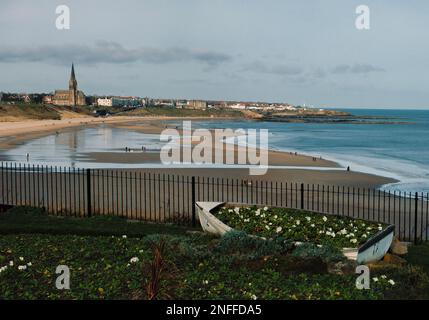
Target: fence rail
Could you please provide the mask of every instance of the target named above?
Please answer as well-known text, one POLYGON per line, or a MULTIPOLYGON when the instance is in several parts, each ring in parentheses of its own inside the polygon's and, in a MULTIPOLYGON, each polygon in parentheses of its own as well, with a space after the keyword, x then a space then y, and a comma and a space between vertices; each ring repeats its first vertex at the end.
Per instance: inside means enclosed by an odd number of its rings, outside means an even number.
POLYGON ((141 170, 103 169, 85 169, 10 163, 1 163, 0 172, 0 205, 23 205, 43 208, 52 215, 57 215, 87 217, 93 215, 111 215, 146 221, 196 225, 195 201, 214 201, 273 206, 308 210, 328 214, 345 216, 395 225, 395 232, 401 239, 416 242, 428 240, 429 193, 392 192, 366 188, 303 184, 271 181, 216 178, 210 177, 193 177, 173 174, 145 172, 141 170))

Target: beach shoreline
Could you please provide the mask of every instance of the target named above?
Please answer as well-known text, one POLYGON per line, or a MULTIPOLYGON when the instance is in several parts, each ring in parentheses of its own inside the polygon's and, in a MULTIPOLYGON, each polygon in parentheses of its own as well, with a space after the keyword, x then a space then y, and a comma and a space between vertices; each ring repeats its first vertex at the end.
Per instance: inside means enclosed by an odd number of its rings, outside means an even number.
MULTIPOLYGON (((374 188, 397 182, 397 180, 390 178, 362 172, 348 172, 344 167, 343 171, 338 163, 310 155, 305 155, 293 152, 269 150, 268 155, 270 167, 265 175, 259 176, 249 176, 249 169, 225 167, 219 168, 174 168, 168 167, 161 169, 142 168, 141 170, 154 170, 158 172, 174 172, 178 174, 195 174, 220 178, 235 177, 242 179, 255 179, 267 181, 281 181, 296 182, 308 184, 319 184, 364 187, 374 188), (311 167, 311 171, 304 168, 306 167, 311 167), (281 166, 291 168, 281 168, 281 166)), ((82 117, 73 119, 51 120, 31 120, 16 122, 2 122, 0 126, 0 149, 10 149, 27 141, 62 132, 72 129, 103 125, 107 125, 117 128, 148 134, 158 134, 166 128, 162 121, 177 120, 197 120, 193 118, 171 117, 113 117, 105 118, 82 117)), ((80 155, 86 162, 107 164, 113 163, 142 165, 157 162, 159 163, 159 152, 93 152, 80 155)), ((224 152, 230 148, 235 148, 235 155, 241 151, 239 146, 223 143, 224 152)), ((214 120, 211 118, 198 118, 198 120, 214 120)))

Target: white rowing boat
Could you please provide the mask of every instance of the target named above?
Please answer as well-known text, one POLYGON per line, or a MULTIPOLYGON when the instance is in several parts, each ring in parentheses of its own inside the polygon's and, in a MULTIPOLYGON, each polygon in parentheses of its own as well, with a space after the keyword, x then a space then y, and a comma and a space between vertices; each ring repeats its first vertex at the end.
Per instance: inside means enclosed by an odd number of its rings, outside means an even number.
MULTIPOLYGON (((349 259, 356 260, 358 264, 365 264, 377 261, 383 258, 388 251, 393 240, 394 232, 394 225, 389 225, 388 227, 382 230, 370 238, 358 248, 343 248, 343 254, 349 259)), ((222 202, 197 202, 196 207, 198 214, 200 223, 204 231, 211 234, 221 236, 234 229, 232 228, 221 221, 214 216, 213 212, 219 208, 229 204, 222 202)))

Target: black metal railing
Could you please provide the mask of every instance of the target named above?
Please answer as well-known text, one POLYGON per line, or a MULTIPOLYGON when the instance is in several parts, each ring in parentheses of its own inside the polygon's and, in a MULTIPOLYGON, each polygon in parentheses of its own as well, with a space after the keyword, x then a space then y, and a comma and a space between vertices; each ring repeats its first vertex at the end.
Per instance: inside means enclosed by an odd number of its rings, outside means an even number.
POLYGON ((138 220, 196 225, 198 219, 195 212, 195 202, 202 201, 228 202, 301 209, 328 214, 345 216, 395 225, 395 233, 400 239, 417 242, 428 240, 428 232, 429 194, 382 190, 358 187, 349 187, 326 185, 291 183, 280 181, 264 181, 257 178, 251 180, 197 176, 187 176, 147 170, 103 169, 85 169, 10 163, 1 163, 0 172, 0 206, 5 207, 23 205, 43 208, 52 215, 60 215, 86 217, 94 215, 112 215, 138 220))

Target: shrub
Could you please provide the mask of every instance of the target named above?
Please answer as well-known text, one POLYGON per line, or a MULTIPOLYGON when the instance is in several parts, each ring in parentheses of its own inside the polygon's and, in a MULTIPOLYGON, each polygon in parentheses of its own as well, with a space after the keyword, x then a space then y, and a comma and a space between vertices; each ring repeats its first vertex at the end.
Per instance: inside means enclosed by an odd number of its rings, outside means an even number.
POLYGON ((207 241, 211 238, 204 235, 194 234, 186 236, 174 235, 166 235, 152 234, 154 235, 149 235, 144 238, 146 242, 149 246, 153 246, 163 241, 170 248, 169 252, 174 252, 174 257, 179 258, 178 261, 183 259, 181 258, 194 259, 199 260, 209 258, 212 254, 207 248, 207 241))
POLYGON ((238 256, 247 259, 256 259, 264 256, 271 255, 281 254, 290 250, 293 246, 292 242, 280 237, 267 240, 254 236, 250 236, 243 231, 238 231, 234 230, 225 234, 219 241, 214 251, 219 254, 225 254, 238 256))
POLYGON ((41 216, 47 216, 47 212, 40 208, 31 207, 27 206, 21 206, 19 207, 14 207, 8 210, 5 214, 6 215, 22 215, 41 216))
POLYGON ((345 261, 346 259, 341 250, 335 247, 326 245, 320 246, 310 243, 305 243, 298 245, 292 253, 292 256, 296 257, 305 258, 320 258, 327 262, 334 262, 345 261))

